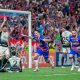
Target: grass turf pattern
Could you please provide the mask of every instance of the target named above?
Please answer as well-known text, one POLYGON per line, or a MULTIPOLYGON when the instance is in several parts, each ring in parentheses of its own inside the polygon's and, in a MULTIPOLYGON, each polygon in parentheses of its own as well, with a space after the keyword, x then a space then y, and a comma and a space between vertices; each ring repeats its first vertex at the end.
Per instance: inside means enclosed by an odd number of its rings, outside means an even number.
POLYGON ((13 72, 11 73, 7 72, 3 73, 5 72, 1 73, 0 74, 0 80, 80 80, 80 72, 77 72, 77 69, 73 70, 75 71, 70 71, 70 67, 63 68, 57 67, 52 70, 51 68, 39 68, 41 69, 37 72, 33 72, 33 69, 28 69, 28 68, 24 70, 22 70, 24 71, 19 73, 15 72, 13 72))

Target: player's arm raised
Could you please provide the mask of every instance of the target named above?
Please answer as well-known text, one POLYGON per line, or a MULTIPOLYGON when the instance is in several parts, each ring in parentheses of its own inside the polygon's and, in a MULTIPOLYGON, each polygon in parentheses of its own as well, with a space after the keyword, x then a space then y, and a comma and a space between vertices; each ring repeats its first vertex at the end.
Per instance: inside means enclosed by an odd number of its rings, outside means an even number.
POLYGON ((3 23, 2 23, 0 28, 2 28, 7 20, 7 19, 4 15, 4 18, 3 23))
POLYGON ((5 16, 3 22, 0 27, 0 33, 2 30, 2 28, 7 20, 7 18, 5 16))

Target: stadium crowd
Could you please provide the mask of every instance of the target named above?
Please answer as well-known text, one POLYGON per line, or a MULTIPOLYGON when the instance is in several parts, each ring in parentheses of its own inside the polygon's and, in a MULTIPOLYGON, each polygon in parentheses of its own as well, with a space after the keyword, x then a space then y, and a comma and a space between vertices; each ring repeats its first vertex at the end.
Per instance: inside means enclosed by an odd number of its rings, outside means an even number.
MULTIPOLYGON (((70 31, 73 31, 74 30, 78 32, 76 33, 80 32, 80 0, 0 0, 0 8, 5 9, 17 10, 26 11, 31 11, 32 15, 32 32, 36 31, 34 30, 38 30, 38 32, 42 35, 43 33, 43 35, 51 37, 52 42, 53 42, 56 36, 57 35, 61 32, 63 32, 65 27, 70 27, 70 31)), ((28 17, 25 16, 21 17, 17 16, 13 16, 9 18, 7 18, 7 23, 5 23, 9 26, 8 29, 10 33, 11 38, 18 40, 21 40, 19 39, 26 41, 28 41, 28 39, 20 34, 27 35, 28 35, 28 25, 27 21, 28 22, 26 18, 28 17)), ((3 20, 1 18, 0 22, 1 24, 3 20)))
MULTIPOLYGON (((2 8, 17 10, 23 10, 27 11, 28 10, 32 12, 32 29, 34 32, 34 29, 38 29, 38 30, 40 33, 41 34, 47 35, 52 37, 52 39, 54 39, 54 35, 56 35, 56 31, 63 30, 61 29, 67 26, 71 27, 71 31, 72 30, 74 29, 78 31, 80 26, 80 1, 78 0, 0 0, 0 8, 2 8)), ((13 33, 12 36, 15 36, 16 40, 19 36, 20 32, 24 32, 24 34, 28 34, 28 32, 25 24, 26 24, 25 16, 24 18, 20 18, 18 21, 18 18, 15 17, 13 18, 8 22, 12 23, 10 28, 13 32, 11 33, 13 33), (22 26, 24 27, 21 27, 22 26)))

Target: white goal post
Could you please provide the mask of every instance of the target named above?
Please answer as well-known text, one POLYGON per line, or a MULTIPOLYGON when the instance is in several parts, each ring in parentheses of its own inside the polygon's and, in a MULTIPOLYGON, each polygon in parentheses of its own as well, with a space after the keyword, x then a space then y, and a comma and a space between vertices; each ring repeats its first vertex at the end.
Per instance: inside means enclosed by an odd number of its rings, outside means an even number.
MULTIPOLYGON (((9 13, 13 13, 24 14, 28 15, 28 28, 29 36, 31 36, 31 12, 30 11, 26 11, 14 10, 4 9, 0 9, 0 12, 4 12, 7 13, 5 12, 9 13)), ((32 48, 31 50, 32 46, 31 42, 32 42, 30 38, 29 40, 29 68, 32 68, 32 48)))

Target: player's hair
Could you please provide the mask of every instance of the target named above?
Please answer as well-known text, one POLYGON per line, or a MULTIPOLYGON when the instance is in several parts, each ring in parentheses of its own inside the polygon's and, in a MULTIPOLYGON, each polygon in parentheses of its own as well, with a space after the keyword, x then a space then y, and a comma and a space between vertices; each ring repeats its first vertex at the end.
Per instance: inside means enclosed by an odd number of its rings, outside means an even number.
POLYGON ((77 37, 78 33, 74 30, 73 32, 72 30, 72 33, 75 32, 77 37))
POLYGON ((2 28, 7 27, 6 23, 5 25, 2 26, 2 28))
POLYGON ((13 50, 12 55, 15 56, 16 54, 15 50, 14 52, 13 50))
POLYGON ((70 30, 70 26, 66 26, 65 28, 66 30, 70 30))
POLYGON ((74 32, 78 33, 76 31, 76 30, 71 31, 74 32))
POLYGON ((35 31, 40 32, 38 30, 34 30, 35 33, 35 31))

